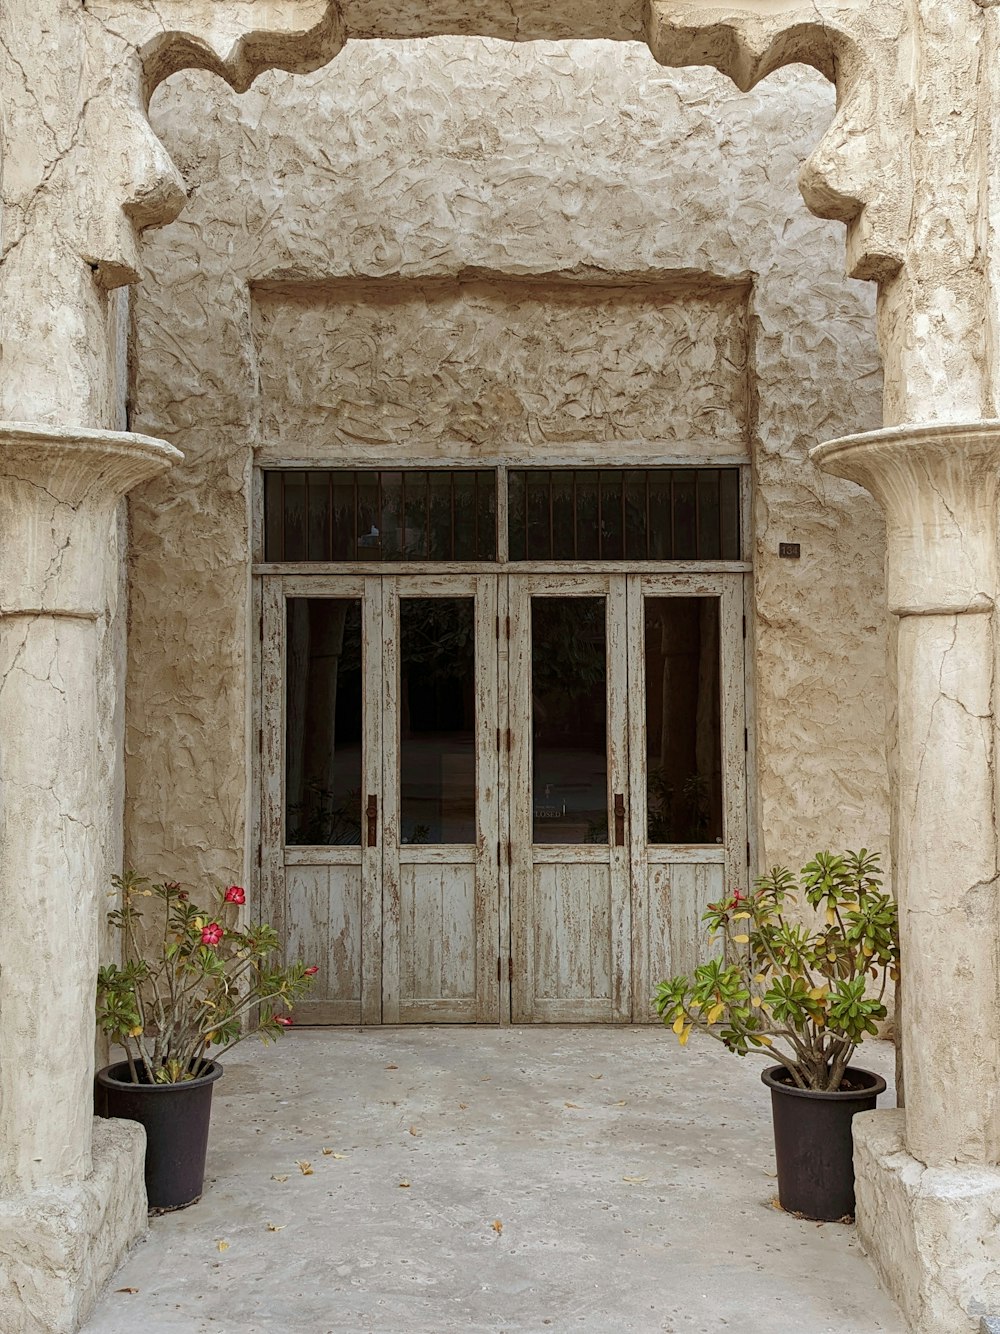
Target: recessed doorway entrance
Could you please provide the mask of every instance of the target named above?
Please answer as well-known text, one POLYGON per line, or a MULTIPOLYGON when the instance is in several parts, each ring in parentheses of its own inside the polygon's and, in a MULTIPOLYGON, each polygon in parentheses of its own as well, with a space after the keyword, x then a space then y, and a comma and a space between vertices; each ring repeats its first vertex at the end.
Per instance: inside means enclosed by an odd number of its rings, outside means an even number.
MULTIPOLYGON (((692 966, 705 951, 701 913, 747 865, 743 573, 697 556, 680 570, 648 555, 650 480, 606 473, 594 490, 598 506, 623 517, 618 555, 579 556, 590 475, 545 480, 545 507, 530 500, 538 481, 524 472, 513 482, 469 484, 421 474, 423 506, 396 504, 394 525, 380 494, 385 482, 357 472, 340 481, 342 505, 316 498, 301 521, 305 530, 352 529, 340 557, 295 561, 279 548, 262 579, 262 894, 264 911, 287 939, 289 954, 319 965, 316 987, 297 1012, 299 1022, 346 1024, 417 1022, 647 1022, 653 988, 660 976, 692 966), (497 509, 507 511, 505 550, 494 550, 497 509), (646 558, 626 557, 630 530, 646 558), (540 559, 529 560, 532 542, 548 544, 540 559), (463 542, 473 559, 454 559, 463 542), (421 555, 407 561, 408 541, 421 555)), ((669 478, 664 514, 684 509, 682 489, 669 478)), ((719 552, 723 528, 704 503, 700 514, 719 552)), ((286 530, 297 522, 286 495, 276 494, 286 530)), ((702 470, 719 499, 720 470, 702 470)))

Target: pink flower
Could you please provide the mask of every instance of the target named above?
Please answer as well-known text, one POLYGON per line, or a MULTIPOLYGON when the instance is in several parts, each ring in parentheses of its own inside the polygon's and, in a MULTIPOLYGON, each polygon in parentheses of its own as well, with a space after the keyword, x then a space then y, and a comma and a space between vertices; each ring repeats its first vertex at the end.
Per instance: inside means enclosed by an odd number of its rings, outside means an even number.
POLYGON ((275 1023, 276 1023, 283 1027, 287 1027, 292 1026, 293 1022, 292 1018, 288 1016, 274 1014, 273 1018, 275 1023))
POLYGON ((201 944, 209 946, 217 946, 222 940, 224 933, 222 926, 217 923, 210 923, 203 928, 201 932, 201 944))
POLYGON ((231 885, 226 889, 224 897, 224 902, 240 905, 244 905, 246 900, 244 888, 236 885, 231 885))
POLYGON ((313 965, 305 969, 304 972, 306 976, 312 976, 318 973, 319 969, 317 965, 313 965))

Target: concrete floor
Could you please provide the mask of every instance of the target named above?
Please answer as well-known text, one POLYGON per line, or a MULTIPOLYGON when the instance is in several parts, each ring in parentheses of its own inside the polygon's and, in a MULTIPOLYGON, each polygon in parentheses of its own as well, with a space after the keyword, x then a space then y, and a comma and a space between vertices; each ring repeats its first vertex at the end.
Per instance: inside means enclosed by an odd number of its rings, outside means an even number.
MULTIPOLYGON (((758 1079, 762 1061, 736 1059, 707 1038, 681 1049, 662 1028, 590 1028, 297 1030, 267 1050, 251 1040, 229 1054, 216 1092, 205 1195, 190 1209, 155 1219, 85 1327, 86 1334, 323 1334, 345 1331, 405 1334, 612 1332, 774 1334, 905 1334, 898 1311, 876 1285, 849 1226, 803 1222, 776 1210, 768 1095, 758 1079)), ((890 1074, 892 1048, 871 1041, 861 1063, 890 1074)))

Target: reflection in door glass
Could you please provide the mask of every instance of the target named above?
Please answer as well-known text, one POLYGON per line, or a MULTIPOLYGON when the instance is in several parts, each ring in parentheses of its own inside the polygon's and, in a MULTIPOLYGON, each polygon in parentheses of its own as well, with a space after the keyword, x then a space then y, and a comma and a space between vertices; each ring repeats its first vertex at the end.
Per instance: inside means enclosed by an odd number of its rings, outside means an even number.
POLYGON ((647 815, 648 843, 656 844, 722 842, 723 822, 719 664, 719 603, 717 598, 666 597, 645 599, 646 742, 647 756, 647 815))
POLYGON ((608 844, 606 606, 604 597, 542 597, 532 598, 532 756, 533 842, 552 844, 608 844))
POLYGON ((468 844, 476 842, 475 686, 475 636, 473 598, 401 598, 400 607, 399 747, 400 751, 400 838, 404 844, 468 844))
POLYGON ((362 623, 360 599, 290 598, 287 604, 286 695, 286 843, 302 845, 361 845, 362 623))

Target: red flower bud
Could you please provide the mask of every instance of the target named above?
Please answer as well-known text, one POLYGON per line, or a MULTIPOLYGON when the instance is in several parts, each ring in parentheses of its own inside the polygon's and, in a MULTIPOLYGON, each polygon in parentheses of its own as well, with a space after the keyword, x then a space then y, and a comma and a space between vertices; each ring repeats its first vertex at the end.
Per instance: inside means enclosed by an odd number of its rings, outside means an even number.
POLYGON ((281 1015, 273 1015, 274 1022, 284 1027, 292 1026, 293 1022, 292 1017, 281 1015))
POLYGON ((245 892, 242 887, 235 885, 231 885, 226 889, 224 897, 224 902, 240 905, 245 904, 245 892))
POLYGON ((305 969, 304 972, 306 976, 312 976, 318 973, 319 969, 317 965, 313 965, 305 969))

